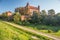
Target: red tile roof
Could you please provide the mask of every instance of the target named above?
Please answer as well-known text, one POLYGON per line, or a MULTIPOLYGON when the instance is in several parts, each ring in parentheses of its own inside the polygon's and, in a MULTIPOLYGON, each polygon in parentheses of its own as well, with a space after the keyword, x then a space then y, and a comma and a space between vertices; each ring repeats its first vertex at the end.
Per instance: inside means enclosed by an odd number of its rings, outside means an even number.
POLYGON ((30 9, 34 9, 38 10, 38 8, 33 6, 29 6, 30 9))
POLYGON ((11 11, 7 11, 6 13, 13 13, 11 11))

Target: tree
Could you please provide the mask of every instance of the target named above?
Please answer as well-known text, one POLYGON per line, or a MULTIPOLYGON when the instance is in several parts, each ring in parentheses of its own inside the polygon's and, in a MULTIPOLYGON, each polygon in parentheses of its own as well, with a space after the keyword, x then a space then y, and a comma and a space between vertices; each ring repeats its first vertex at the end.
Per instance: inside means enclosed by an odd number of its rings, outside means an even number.
POLYGON ((45 10, 42 10, 41 13, 41 15, 46 16, 47 14, 45 10))
POLYGON ((39 20, 40 18, 40 23, 44 23, 45 21, 44 20, 47 15, 46 11, 44 10, 42 10, 41 13, 39 20))
POLYGON ((20 12, 16 12, 14 16, 13 17, 14 22, 18 23, 20 20, 20 16, 22 16, 18 13, 20 12))
POLYGON ((31 21, 29 22, 36 24, 39 22, 38 13, 34 11, 33 14, 32 18, 31 16, 31 21))
POLYGON ((5 11, 3 14, 2 12, 2 16, 1 14, 3 20, 7 20, 8 17, 5 11))
POLYGON ((56 16, 60 16, 60 13, 57 13, 56 16))
POLYGON ((55 15, 55 10, 51 9, 49 10, 48 11, 48 15, 52 16, 55 15))
POLYGON ((57 19, 57 23, 55 24, 60 25, 60 13, 58 13, 55 15, 55 19, 57 19))

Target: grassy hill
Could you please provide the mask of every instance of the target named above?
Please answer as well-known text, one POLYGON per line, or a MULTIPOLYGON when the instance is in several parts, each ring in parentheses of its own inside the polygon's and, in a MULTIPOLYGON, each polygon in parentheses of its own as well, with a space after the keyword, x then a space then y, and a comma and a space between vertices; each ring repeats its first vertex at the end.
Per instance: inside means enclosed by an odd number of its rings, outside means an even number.
POLYGON ((17 29, 11 28, 9 27, 13 27, 12 26, 5 24, 2 22, 0 22, 0 40, 30 40, 28 39, 32 40, 30 36, 30 35, 27 34, 22 31, 19 32, 15 31, 17 29))
POLYGON ((39 24, 41 25, 37 24, 39 25, 30 24, 25 26, 39 31, 44 33, 48 33, 60 38, 60 26, 55 26, 47 25, 43 25, 39 24))
MULTIPOLYGON (((31 37, 33 36, 33 35, 25 32, 19 29, 7 24, 1 21, 0 22, 0 40, 37 40, 31 37)), ((46 38, 42 37, 39 37, 41 38, 38 38, 38 40, 49 40, 49 38, 44 37, 46 38)), ((37 36, 36 35, 36 37, 37 37, 37 36)))

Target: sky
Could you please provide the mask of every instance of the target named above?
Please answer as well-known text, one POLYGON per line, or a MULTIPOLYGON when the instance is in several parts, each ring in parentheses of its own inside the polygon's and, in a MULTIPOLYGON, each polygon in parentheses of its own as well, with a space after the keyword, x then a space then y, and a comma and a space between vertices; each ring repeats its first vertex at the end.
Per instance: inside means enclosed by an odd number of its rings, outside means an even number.
POLYGON ((33 6, 38 7, 36 6, 40 5, 40 9, 42 10, 39 11, 44 10, 48 11, 50 9, 54 9, 56 13, 60 12, 60 0, 0 0, 0 13, 2 13, 8 11, 14 12, 15 8, 20 7, 26 6, 26 3, 29 2, 31 6, 33 6))

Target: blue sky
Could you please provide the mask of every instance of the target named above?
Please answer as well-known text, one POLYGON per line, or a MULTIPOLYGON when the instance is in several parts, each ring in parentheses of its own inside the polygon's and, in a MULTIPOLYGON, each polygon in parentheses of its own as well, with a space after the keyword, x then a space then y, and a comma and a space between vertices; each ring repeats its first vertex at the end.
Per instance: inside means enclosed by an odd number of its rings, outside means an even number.
POLYGON ((10 11, 14 12, 15 8, 25 6, 28 1, 30 4, 30 5, 38 7, 36 6, 40 5, 40 9, 43 10, 45 9, 47 12, 49 9, 53 9, 57 12, 55 13, 60 12, 60 0, 0 0, 0 13, 2 13, 6 11, 10 11))

